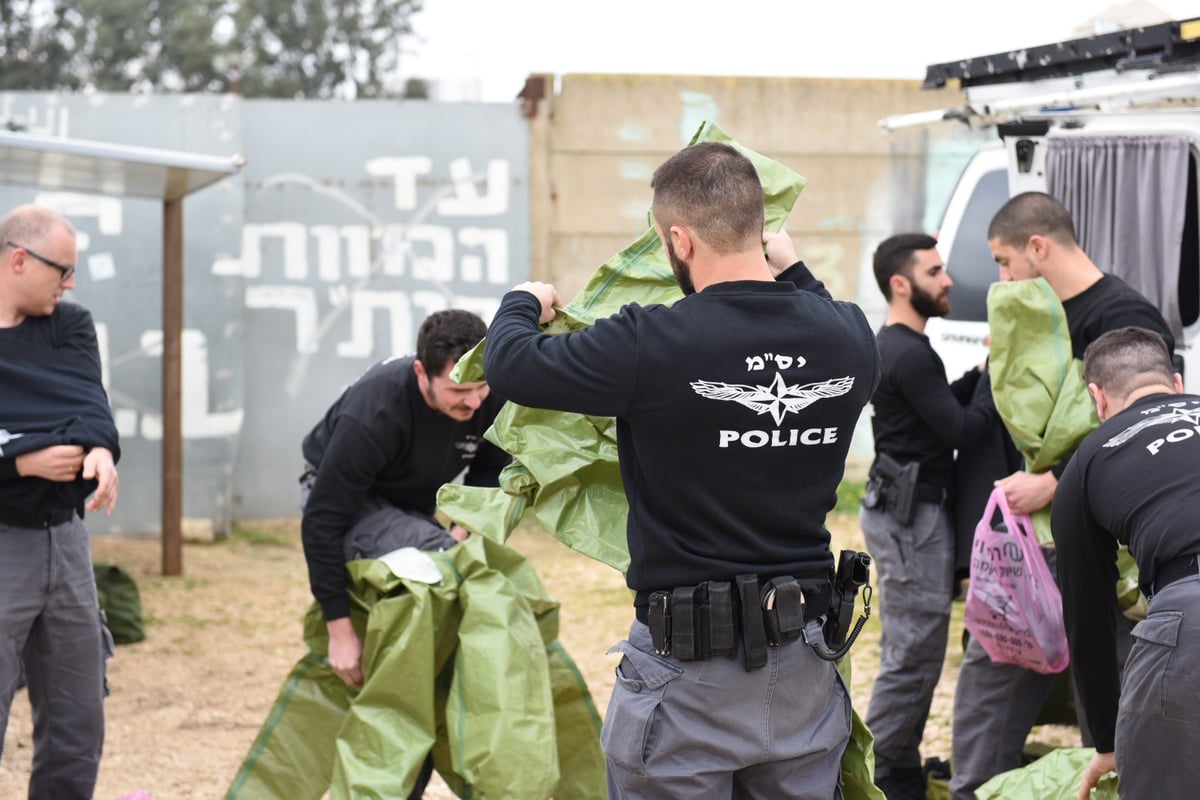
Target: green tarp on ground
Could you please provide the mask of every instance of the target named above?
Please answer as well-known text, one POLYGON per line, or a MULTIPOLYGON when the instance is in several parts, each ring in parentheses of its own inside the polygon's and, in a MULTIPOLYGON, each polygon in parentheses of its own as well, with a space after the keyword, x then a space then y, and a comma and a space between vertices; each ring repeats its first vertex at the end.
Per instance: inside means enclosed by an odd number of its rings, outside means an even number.
POLYGON ((319 606, 311 606, 303 626, 309 651, 294 667, 225 797, 229 798, 321 799, 327 790, 331 799, 406 798, 430 748, 439 774, 460 798, 599 800, 605 796, 604 762, 599 740, 600 719, 582 676, 558 640, 558 604, 548 596, 532 567, 518 552, 482 537, 475 537, 445 552, 415 554, 435 565, 436 584, 397 576, 383 559, 350 562, 351 619, 363 640, 364 686, 355 693, 333 674, 326 661, 328 638, 319 606))
MULTIPOLYGON (((627 504, 619 474, 614 419, 527 408, 507 402, 486 437, 513 455, 515 460, 502 474, 499 489, 446 485, 438 494, 438 508, 465 528, 503 542, 517 525, 532 518, 567 546, 624 572, 629 561, 626 537, 627 504)), ((670 305, 682 297, 653 225, 636 241, 602 265, 580 292, 544 330, 556 334, 588 327, 598 319, 611 316, 629 302, 670 305)), ((706 121, 690 142, 717 141, 734 145, 754 163, 764 188, 767 228, 776 232, 783 226, 806 181, 787 167, 739 145, 716 125, 706 121)), ((851 742, 843 759, 844 796, 849 800, 883 800, 883 795, 873 784, 872 735, 855 712, 851 742)), ((483 380, 483 342, 459 361, 454 377, 462 382, 483 380)), ((849 685, 849 661, 841 665, 849 685)))
MULTIPOLYGON (((975 793, 977 800, 1076 800, 1083 772, 1096 751, 1090 748, 1061 748, 1053 751, 1024 767, 997 775, 978 788, 975 793)), ((1097 787, 1092 790, 1091 800, 1117 800, 1117 777, 1114 772, 1101 778, 1097 787)))

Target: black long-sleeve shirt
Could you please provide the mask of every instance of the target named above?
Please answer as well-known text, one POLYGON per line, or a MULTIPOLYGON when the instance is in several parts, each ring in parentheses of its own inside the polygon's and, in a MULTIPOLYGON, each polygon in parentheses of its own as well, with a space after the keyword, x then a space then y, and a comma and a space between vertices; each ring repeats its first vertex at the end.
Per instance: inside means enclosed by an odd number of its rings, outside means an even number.
POLYGON ((620 467, 629 508, 626 531, 631 559, 626 582, 636 593, 635 605, 644 609, 649 592, 713 580, 729 580, 741 573, 812 575, 833 566, 825 517, 833 507, 855 424, 879 377, 879 355, 869 323, 857 305, 834 301, 800 262, 775 281, 733 281, 714 284, 667 307, 632 305, 584 330, 556 336, 539 333, 540 302, 529 292, 507 293, 488 331, 484 367, 490 384, 509 400, 528 406, 616 418, 620 467))
POLYGON ((40 317, 29 316, 18 326, 0 329, 0 505, 21 510, 42 512, 74 508, 82 514, 86 497, 95 490, 98 482, 77 477, 73 482, 59 482, 17 474, 16 459, 18 455, 54 445, 80 445, 87 449, 102 446, 111 452, 115 464, 120 458, 119 437, 102 383, 101 366, 94 323, 89 310, 70 302, 60 302, 51 315, 40 317))
POLYGON ((1117 575, 1116 559, 1118 543, 1127 545, 1138 566, 1142 587, 1152 586, 1160 566, 1178 556, 1200 553, 1200 485, 1195 468, 1200 464, 1200 397, 1162 393, 1140 399, 1093 431, 1077 450, 1057 486, 1052 509, 1052 525, 1058 550, 1057 565, 1072 664, 1089 727, 1099 752, 1113 752, 1120 687, 1117 665, 1114 617, 1108 612, 1117 575))
POLYGON ((943 363, 926 336, 901 323, 884 326, 877 335, 883 366, 882 378, 872 400, 873 410, 872 424, 876 452, 886 454, 901 463, 919 462, 919 481, 948 489, 953 487, 954 449, 981 438, 992 429, 997 413, 989 397, 971 402, 981 373, 973 368, 948 385, 943 363))
POLYGON ((430 408, 422 395, 413 369, 414 357, 389 359, 373 365, 343 393, 301 443, 305 460, 316 468, 315 480, 302 517, 302 537, 313 593, 328 620, 348 615, 344 565, 343 540, 370 495, 397 507, 432 515, 435 511, 437 490, 467 468, 464 483, 477 486, 497 486, 500 471, 510 460, 508 455, 482 437, 505 402, 495 393, 490 394, 470 420, 461 423, 430 408))

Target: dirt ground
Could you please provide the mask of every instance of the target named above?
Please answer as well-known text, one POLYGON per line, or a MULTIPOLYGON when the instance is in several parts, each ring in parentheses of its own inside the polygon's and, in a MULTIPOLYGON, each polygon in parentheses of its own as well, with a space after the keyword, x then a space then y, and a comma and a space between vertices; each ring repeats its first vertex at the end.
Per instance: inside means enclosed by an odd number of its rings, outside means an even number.
MULTIPOLYGON (((294 662, 303 654, 301 619, 310 603, 297 519, 250 524, 216 543, 187 543, 184 549, 184 576, 164 579, 160 573, 161 549, 157 538, 95 538, 94 560, 118 564, 128 569, 139 583, 148 637, 144 643, 120 646, 109 666, 110 695, 106 705, 107 735, 96 800, 117 800, 140 790, 154 800, 222 798, 294 662)), ((510 542, 533 563, 551 595, 562 603, 560 638, 587 681, 601 714, 612 686, 613 657, 605 654, 610 645, 625 635, 631 618, 630 597, 618 572, 573 552, 546 535, 518 532, 510 542)), ((945 666, 925 735, 922 755, 949 759, 953 689, 961 656, 961 604, 957 604, 945 666)), ((0 798, 23 798, 31 764, 31 726, 28 702, 23 691, 15 700, 0 765, 0 798)), ((855 675, 851 689, 856 709, 864 715, 878 661, 879 622, 871 620, 852 653, 855 675)), ((855 519, 847 514, 830 517, 836 547, 863 548, 855 519)), ((1075 728, 1046 727, 1035 730, 1037 740, 1059 745, 1079 745, 1075 728)), ((450 800, 455 796, 435 779, 425 796, 431 800, 450 800)))

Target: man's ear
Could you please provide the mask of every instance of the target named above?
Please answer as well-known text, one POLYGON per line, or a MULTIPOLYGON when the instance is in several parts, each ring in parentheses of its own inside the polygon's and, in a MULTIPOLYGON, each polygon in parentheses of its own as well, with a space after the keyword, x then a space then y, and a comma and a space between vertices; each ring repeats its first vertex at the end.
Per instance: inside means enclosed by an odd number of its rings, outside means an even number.
POLYGON ((421 380, 428 380, 428 376, 425 368, 422 362, 418 359, 415 359, 413 365, 414 372, 421 380))
POLYGON ((1182 377, 1180 373, 1177 372, 1173 374, 1175 394, 1184 394, 1184 386, 1182 377))
POLYGON ((1040 234, 1032 234, 1027 243, 1027 249, 1039 260, 1047 258, 1051 246, 1049 238, 1040 234))
POLYGON ((911 294, 911 283, 907 277, 898 273, 892 275, 889 279, 889 284, 893 298, 898 297, 909 297, 911 294))
POLYGON ((1109 402, 1107 397, 1101 388, 1095 383, 1090 383, 1086 386, 1094 402, 1096 407, 1098 417, 1102 422, 1106 420, 1108 415, 1109 402))
POLYGON ((671 243, 677 257, 685 261, 689 260, 693 255, 695 248, 695 243, 692 232, 688 227, 681 225, 672 225, 667 233, 671 238, 671 243))

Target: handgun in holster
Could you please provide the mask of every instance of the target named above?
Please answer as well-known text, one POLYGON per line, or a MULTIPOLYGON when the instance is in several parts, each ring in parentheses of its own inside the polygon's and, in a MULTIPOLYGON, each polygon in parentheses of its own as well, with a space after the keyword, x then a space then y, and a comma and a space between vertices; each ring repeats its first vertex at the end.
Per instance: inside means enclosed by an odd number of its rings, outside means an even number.
POLYGON ((880 508, 903 526, 911 525, 915 511, 917 486, 920 466, 919 462, 910 462, 903 465, 884 453, 879 453, 869 479, 863 505, 870 509, 880 508))
MULTIPOLYGON (((866 552, 841 550, 833 581, 829 607, 824 626, 824 638, 828 646, 833 649, 840 648, 845 641, 851 626, 857 596, 861 588, 869 584, 871 558, 866 552)), ((869 614, 869 598, 865 604, 869 614)))

